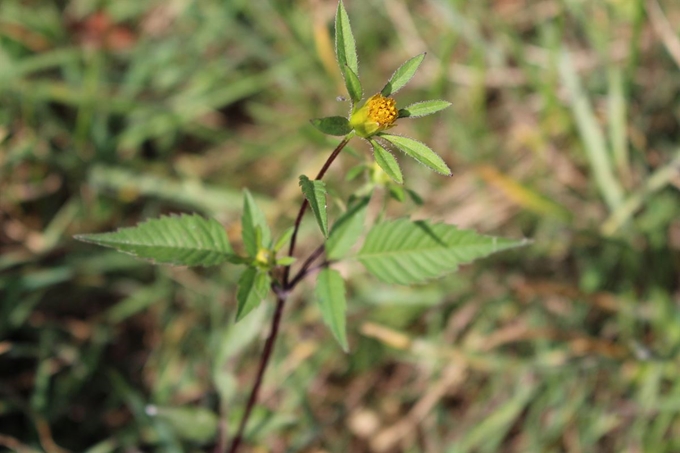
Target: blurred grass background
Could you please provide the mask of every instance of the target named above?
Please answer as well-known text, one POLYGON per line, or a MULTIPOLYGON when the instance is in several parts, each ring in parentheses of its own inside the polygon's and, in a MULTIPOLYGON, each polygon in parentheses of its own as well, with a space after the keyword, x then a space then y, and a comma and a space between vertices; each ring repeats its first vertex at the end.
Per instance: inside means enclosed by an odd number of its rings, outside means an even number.
MULTIPOLYGON (((390 215, 428 216, 494 235, 534 238, 534 245, 468 266, 454 276, 419 288, 381 286, 350 262, 339 267, 349 278, 350 355, 343 354, 323 326, 306 286, 286 309, 282 333, 247 437, 256 452, 680 452, 680 125, 680 4, 674 0, 367 0, 346 0, 359 49, 361 76, 368 94, 379 90, 394 69, 409 57, 427 50, 426 62, 408 88, 396 95, 400 105, 426 98, 445 98, 454 104, 441 115, 399 123, 397 130, 430 143, 455 170, 452 178, 437 176, 401 157, 408 184, 426 200, 424 205, 389 203, 390 215)), ((232 434, 244 404, 271 313, 269 303, 234 326, 236 273, 232 267, 204 270, 158 267, 72 240, 73 234, 106 231, 167 212, 196 212, 217 217, 235 238, 238 234, 242 186, 252 189, 279 232, 290 224, 300 200, 297 175, 315 173, 337 141, 313 131, 308 118, 346 113, 347 105, 332 53, 333 0, 0 0, 0 451, 64 453, 209 451, 217 436, 232 434)), ((358 141, 329 174, 330 186, 347 195, 344 174, 367 155, 367 147, 358 141)), ((312 249, 319 243, 310 222, 302 248, 312 249)))

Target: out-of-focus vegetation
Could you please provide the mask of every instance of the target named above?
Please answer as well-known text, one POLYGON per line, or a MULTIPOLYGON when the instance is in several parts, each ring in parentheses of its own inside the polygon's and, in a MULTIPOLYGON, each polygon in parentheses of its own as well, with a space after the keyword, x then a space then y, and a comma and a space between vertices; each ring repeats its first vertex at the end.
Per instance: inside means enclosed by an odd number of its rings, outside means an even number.
MULTIPOLYGON (((456 276, 418 288, 386 288, 349 264, 340 270, 351 278, 349 323, 351 354, 343 354, 323 327, 307 287, 287 306, 282 334, 247 436, 255 451, 354 452, 680 452, 680 127, 680 4, 674 0, 511 0, 346 1, 359 47, 364 85, 376 89, 405 58, 428 51, 424 66, 399 101, 440 97, 454 103, 444 114, 414 122, 402 120, 396 129, 428 141, 455 171, 452 178, 439 177, 402 158, 407 179, 425 201, 420 213, 495 235, 534 238, 533 246, 464 268, 456 276)), ((234 326, 236 273, 229 266, 201 271, 155 266, 72 240, 73 234, 107 231, 167 212, 197 212, 217 218, 237 237, 242 186, 249 186, 276 225, 287 228, 301 199, 296 176, 316 172, 336 142, 312 130, 308 118, 342 114, 348 107, 335 99, 344 92, 333 60, 331 26, 336 1, 212 0, 0 0, 0 450, 62 452, 209 451, 217 436, 232 434, 242 410, 270 315, 266 306, 234 326)), ((369 151, 358 144, 332 169, 328 186, 345 191, 344 174, 369 151)), ((394 201, 390 213, 396 217, 407 211, 394 201)))

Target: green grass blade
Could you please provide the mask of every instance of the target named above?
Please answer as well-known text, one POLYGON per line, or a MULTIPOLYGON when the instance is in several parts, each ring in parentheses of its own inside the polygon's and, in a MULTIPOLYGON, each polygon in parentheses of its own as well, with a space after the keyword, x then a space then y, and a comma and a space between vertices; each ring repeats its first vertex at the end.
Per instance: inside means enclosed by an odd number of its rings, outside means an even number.
POLYGON ((197 443, 206 443, 215 437, 218 428, 219 420, 218 416, 209 409, 201 407, 158 407, 154 406, 154 411, 155 417, 168 423, 172 428, 175 435, 181 439, 197 443))
POLYGON ((592 170, 597 185, 611 211, 615 210, 623 202, 623 190, 615 177, 609 153, 606 146, 603 132, 598 126, 598 122, 586 94, 581 85, 568 53, 564 52, 561 56, 559 62, 559 71, 563 82, 569 92, 572 111, 581 137, 584 143, 584 148, 592 170))
POLYGON ((680 165, 680 151, 676 151, 674 158, 667 164, 661 167, 648 177, 641 188, 629 196, 610 216, 602 225, 600 229, 601 233, 606 236, 612 235, 628 221, 632 218, 637 211, 641 209, 652 196, 669 185, 677 176, 680 165))
POLYGON ((151 260, 156 263, 190 266, 209 266, 214 265, 237 258, 232 249, 223 226, 213 219, 206 219, 197 215, 186 215, 176 216, 172 215, 150 220, 130 228, 122 228, 115 232, 96 234, 76 235, 75 239, 117 249, 122 252, 131 254, 139 258, 151 260))
POLYGON ((609 71, 608 115, 609 129, 609 138, 613 153, 613 157, 616 164, 621 180, 629 180, 631 174, 629 154, 627 144, 627 130, 626 117, 627 113, 623 74, 621 68, 615 67, 609 71))
POLYGON ((323 319, 342 348, 346 353, 349 350, 346 335, 346 309, 345 286, 344 281, 340 273, 327 267, 318 274, 316 291, 319 307, 321 311, 323 319))

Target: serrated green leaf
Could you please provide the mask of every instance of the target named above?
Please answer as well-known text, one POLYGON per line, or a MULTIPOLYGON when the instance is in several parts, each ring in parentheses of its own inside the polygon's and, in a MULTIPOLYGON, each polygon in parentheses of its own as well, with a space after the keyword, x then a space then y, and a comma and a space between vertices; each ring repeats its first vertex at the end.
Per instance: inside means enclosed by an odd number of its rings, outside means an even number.
POLYGON ((355 40, 351 28, 350 21, 342 0, 340 0, 337 9, 335 24, 335 46, 337 61, 342 73, 345 64, 356 74, 358 74, 358 60, 355 40))
POLYGON ((262 300, 266 297, 270 287, 271 279, 268 273, 261 271, 254 267, 249 267, 244 271, 239 280, 238 285, 237 298, 238 308, 237 306, 236 323, 244 317, 260 304, 262 300))
POLYGON ((271 233, 264 214, 257 205, 250 192, 244 188, 244 196, 242 220, 242 239, 248 255, 252 257, 256 256, 261 246, 267 248, 270 246, 271 238, 271 233), (260 238, 258 238, 257 227, 260 227, 260 238))
POLYGON ((380 134, 380 137, 388 141, 403 152, 419 162, 440 173, 446 175, 451 175, 451 171, 442 158, 438 155, 426 145, 416 140, 407 137, 385 134, 380 134))
POLYGON ((234 254, 223 226, 213 219, 206 219, 197 215, 184 215, 178 216, 172 216, 149 220, 134 227, 120 229, 114 232, 95 234, 78 235, 74 237, 79 240, 117 249, 122 252, 128 253, 140 258, 151 260, 157 263, 190 266, 209 266, 219 264, 226 261, 234 261, 239 258, 234 254))
POLYGON ((332 228, 328 239, 325 244, 326 256, 332 260, 337 260, 345 257, 346 255, 362 234, 366 215, 366 210, 369 200, 367 196, 354 204, 336 221, 332 228))
POLYGON ((388 151, 383 148, 377 141, 371 140, 370 142, 372 146, 375 159, 380 167, 391 179, 399 184, 403 184, 403 176, 396 158, 388 151))
POLYGON ((360 81, 357 74, 346 64, 343 69, 343 75, 345 82, 347 90, 353 105, 357 103, 362 99, 363 95, 363 89, 360 81))
POLYGON ((457 270, 458 266, 499 251, 528 244, 526 240, 514 240, 480 235, 472 230, 460 230, 456 226, 440 223, 432 223, 425 221, 412 221, 407 218, 377 224, 371 229, 357 257, 369 272, 384 282, 402 284, 406 285, 425 282, 429 280, 457 270))
POLYGON ((340 273, 327 267, 319 272, 317 280, 316 293, 323 320, 330 330, 344 351, 347 352, 349 348, 346 336, 346 307, 345 288, 344 281, 340 273))
POLYGON ((399 118, 411 118, 420 117, 436 113, 450 106, 452 103, 442 100, 429 100, 412 104, 404 108, 399 110, 398 115, 399 118))
POLYGON ((423 53, 408 60, 399 67, 390 78, 385 87, 381 90, 381 94, 386 97, 390 96, 395 93, 405 85, 406 85, 413 76, 427 53, 423 53))
POLYGON ((328 237, 328 224, 326 208, 326 189, 323 181, 315 180, 313 181, 304 175, 299 176, 302 191, 307 199, 319 226, 324 237, 328 237))
POLYGON ((314 119, 310 120, 310 123, 320 131, 329 135, 340 136, 344 136, 350 133, 352 129, 347 118, 339 116, 332 116, 334 117, 329 117, 314 119))

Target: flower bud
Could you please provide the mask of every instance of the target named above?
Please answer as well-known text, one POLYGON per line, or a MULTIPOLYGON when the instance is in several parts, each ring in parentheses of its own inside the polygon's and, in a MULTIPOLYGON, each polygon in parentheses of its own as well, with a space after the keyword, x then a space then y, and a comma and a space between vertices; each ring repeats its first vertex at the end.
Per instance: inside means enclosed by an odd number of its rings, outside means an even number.
POLYGON ((369 98, 363 106, 353 112, 349 120, 350 124, 358 136, 365 138, 371 137, 377 133, 392 127, 398 117, 398 111, 396 107, 396 101, 389 97, 385 97, 378 93, 369 98))

